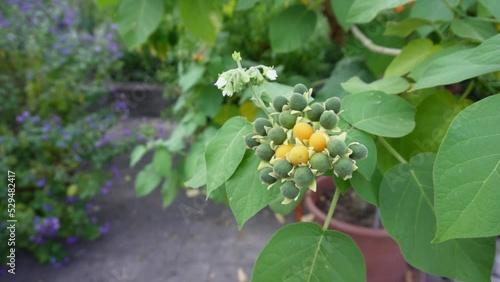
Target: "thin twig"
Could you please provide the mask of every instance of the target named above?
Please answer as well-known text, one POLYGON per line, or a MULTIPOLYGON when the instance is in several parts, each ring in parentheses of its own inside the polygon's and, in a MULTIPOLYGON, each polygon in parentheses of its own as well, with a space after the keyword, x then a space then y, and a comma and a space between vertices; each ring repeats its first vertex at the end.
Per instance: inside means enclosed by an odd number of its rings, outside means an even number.
POLYGON ((351 31, 356 38, 368 49, 371 51, 382 54, 394 56, 397 56, 401 53, 401 49, 400 49, 385 47, 377 45, 370 39, 364 34, 361 32, 357 26, 353 25, 351 28, 351 31))

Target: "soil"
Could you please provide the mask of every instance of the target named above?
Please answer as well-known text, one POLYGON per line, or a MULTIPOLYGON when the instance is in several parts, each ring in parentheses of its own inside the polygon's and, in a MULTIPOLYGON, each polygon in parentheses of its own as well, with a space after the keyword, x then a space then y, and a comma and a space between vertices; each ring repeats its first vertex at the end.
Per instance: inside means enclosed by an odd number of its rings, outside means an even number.
MULTIPOLYGON (((366 202, 357 195, 354 190, 351 189, 347 192, 340 196, 334 212, 333 218, 338 220, 344 222, 359 226, 373 228, 375 219, 376 207, 366 202)), ((329 189, 321 195, 317 204, 320 210, 327 214, 334 194, 334 190, 329 189)))

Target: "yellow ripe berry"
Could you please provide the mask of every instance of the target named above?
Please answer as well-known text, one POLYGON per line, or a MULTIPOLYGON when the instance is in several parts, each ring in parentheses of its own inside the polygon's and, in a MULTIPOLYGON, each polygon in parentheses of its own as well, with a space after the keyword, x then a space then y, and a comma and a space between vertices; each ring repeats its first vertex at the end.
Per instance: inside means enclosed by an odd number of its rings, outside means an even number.
POLYGON ((314 131, 312 127, 312 126, 307 123, 303 122, 298 122, 293 128, 293 136, 297 138, 303 142, 306 140, 308 140, 313 133, 314 131))
POLYGON ((301 163, 307 163, 309 160, 309 153, 307 147, 301 145, 297 145, 291 149, 287 156, 289 162, 290 162, 295 165, 299 165, 301 163))
POLYGON ((316 131, 310 136, 309 141, 309 146, 313 147, 313 148, 315 152, 319 152, 323 151, 326 147, 327 143, 327 141, 325 137, 325 133, 324 133, 320 131, 316 131))
POLYGON ((278 158, 285 159, 287 154, 294 146, 291 144, 287 144, 289 145, 283 145, 279 146, 275 153, 275 157, 278 158))

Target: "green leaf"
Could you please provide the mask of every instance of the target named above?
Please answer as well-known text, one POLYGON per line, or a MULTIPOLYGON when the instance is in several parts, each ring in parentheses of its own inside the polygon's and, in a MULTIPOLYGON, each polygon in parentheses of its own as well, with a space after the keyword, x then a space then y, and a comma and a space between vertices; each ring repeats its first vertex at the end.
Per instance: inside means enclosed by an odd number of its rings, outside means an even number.
POLYGON ((172 174, 171 171, 172 161, 172 157, 166 148, 158 148, 153 157, 152 163, 155 170, 159 175, 166 176, 172 174))
POLYGON ((382 180, 382 175, 377 168, 372 175, 371 178, 367 178, 360 173, 359 172, 355 172, 350 180, 351 185, 354 189, 358 195, 359 195, 366 201, 378 207, 379 197, 379 190, 380 184, 382 180))
POLYGON ((431 25, 432 23, 431 21, 419 18, 407 18, 399 22, 387 22, 385 31, 384 35, 389 36, 393 36, 406 37, 422 26, 431 25))
POLYGON ((466 59, 474 50, 474 48, 455 52, 451 54, 441 57, 429 64, 429 65, 412 89, 412 92, 414 90, 432 87, 440 85, 445 85, 459 82, 464 80, 500 70, 500 64, 495 65, 479 64, 474 63, 466 59))
POLYGON ((362 57, 355 57, 353 58, 345 58, 339 61, 336 65, 330 76, 326 82, 323 88, 317 93, 316 98, 317 101, 324 101, 331 97, 337 97, 342 98, 350 94, 342 88, 341 83, 345 81, 354 76, 358 76, 362 80, 370 82, 375 79, 373 75, 367 68, 362 57))
POLYGON ((207 170, 205 161, 204 159, 199 162, 197 167, 196 168, 196 173, 183 184, 187 187, 194 188, 198 188, 207 184, 207 170))
POLYGON ((418 39, 413 41, 412 41, 406 46, 402 50, 401 54, 394 58, 393 60, 387 68, 384 75, 386 77, 394 77, 401 76, 405 75, 411 71, 427 58, 442 48, 440 45, 433 45, 432 41, 428 39, 418 39))
MULTIPOLYGON (((182 92, 186 92, 189 90, 201 80, 205 71, 205 67, 202 65, 192 63, 185 72, 183 72, 179 71, 179 84, 181 88, 182 92)), ((179 68, 180 71, 183 68, 179 68)))
POLYGON ((352 142, 358 142, 366 146, 368 150, 368 155, 365 159, 356 161, 356 165, 358 166, 358 172, 359 172, 368 179, 370 179, 375 169, 377 160, 377 152, 375 143, 372 137, 368 134, 362 131, 352 128, 347 131, 346 143, 349 144, 352 142))
POLYGON ((293 91, 293 87, 286 85, 274 82, 265 82, 264 84, 257 86, 253 87, 253 91, 249 86, 242 94, 239 103, 242 104, 247 101, 251 98, 254 90, 258 94, 268 93, 272 98, 279 96, 284 96, 288 98, 292 95, 293 91))
POLYGON ((436 217, 434 212, 432 171, 436 154, 422 153, 412 158, 409 164, 400 164, 388 171, 384 176, 380 190, 380 210, 382 222, 386 230, 398 243, 405 258, 409 263, 426 272, 438 276, 443 276, 466 281, 490 281, 491 271, 495 253, 495 238, 479 239, 457 239, 437 244, 431 242, 436 232, 436 217))
POLYGON ((459 112, 471 104, 471 101, 466 99, 462 100, 457 100, 449 91, 443 90, 435 90, 435 93, 423 100, 417 107, 415 118, 416 125, 414 130, 409 134, 400 139, 400 153, 403 157, 408 158, 413 156, 421 152, 437 152, 442 141, 452 121, 459 112))
POLYGON ((365 266, 362 253, 350 237, 337 231, 323 230, 316 224, 303 222, 288 225, 277 232, 266 245, 257 258, 252 276, 252 281, 319 281, 347 281, 351 282, 366 281, 365 266))
POLYGON ((398 77, 392 77, 380 79, 368 84, 362 81, 359 77, 355 76, 340 85, 347 91, 354 94, 368 91, 381 91, 387 94, 398 94, 405 91, 409 88, 409 83, 404 78, 398 77))
POLYGON ((179 2, 179 9, 182 20, 187 29, 194 35, 206 42, 210 44, 214 44, 221 27, 223 18, 220 12, 221 9, 217 7, 219 1, 215 0, 183 0, 179 2))
POLYGON ((223 102, 223 96, 221 95, 221 91, 212 85, 206 86, 197 91, 197 95, 196 102, 198 109, 202 110, 205 115, 210 118, 216 117, 220 110, 222 106, 223 102))
POLYGON ((116 23, 120 34, 124 42, 129 50, 133 49, 144 43, 158 26, 164 14, 164 4, 163 0, 121 0, 116 15, 116 23))
POLYGON ((457 36, 470 39, 481 42, 497 34, 498 33, 493 24, 472 18, 467 18, 465 19, 454 19, 451 23, 451 29, 457 36))
POLYGON ((269 190, 267 190, 267 185, 262 184, 257 167, 259 166, 260 160, 257 158, 252 150, 248 150, 245 154, 243 160, 236 171, 226 183, 226 189, 230 207, 238 224, 239 229, 243 228, 244 223, 262 209, 268 205, 271 201, 275 199, 280 192, 279 185, 275 185, 269 190))
POLYGON ((438 229, 435 241, 441 242, 453 238, 486 237, 500 235, 500 221, 498 216, 500 199, 500 133, 500 95, 496 94, 475 103, 459 113, 453 121, 439 149, 433 174, 436 189, 435 196, 438 229))
POLYGON ((238 11, 242 11, 250 9, 254 7, 256 3, 257 3, 261 0, 238 0, 236 5, 234 9, 238 11))
POLYGON ((140 197, 145 196, 151 193, 160 183, 162 177, 156 172, 152 164, 149 164, 137 174, 135 181, 135 187, 136 195, 140 197))
POLYGON ((290 52, 302 46, 309 39, 316 27, 317 17, 316 13, 308 9, 303 5, 295 5, 283 10, 278 16, 274 17, 270 24, 269 31, 270 41, 273 51, 278 53, 283 52, 290 52))
POLYGON ((174 201, 179 191, 178 181, 178 177, 176 173, 171 173, 166 179, 161 189, 162 198, 163 202, 162 203, 162 207, 165 208, 171 205, 174 201))
POLYGON ((239 117, 234 117, 226 122, 219 130, 215 136, 210 142, 207 147, 205 157, 207 168, 207 196, 231 177, 242 160, 246 149, 243 137, 252 131, 252 126, 245 118, 239 117))
POLYGON ((332 174, 333 181, 335 184, 336 188, 340 190, 342 194, 346 193, 351 187, 349 180, 345 180, 340 177, 333 175, 332 174))
POLYGON ((401 137, 411 132, 415 125, 414 116, 415 110, 408 102, 396 95, 390 95, 377 91, 368 92, 348 95, 343 99, 342 104, 343 112, 339 115, 355 127, 369 133, 385 137, 401 137))
POLYGON ((481 65, 500 65, 500 48, 497 47, 500 46, 500 34, 499 34, 485 41, 480 45, 473 50, 465 59, 470 62, 481 65))
POLYGON ((97 0, 95 1, 100 9, 115 5, 120 1, 118 0, 97 0))
POLYGON ((330 4, 335 15, 335 17, 337 21, 343 29, 344 31, 348 31, 352 25, 352 23, 348 22, 347 19, 348 14, 351 7, 355 0, 330 0, 330 4))
POLYGON ((147 150, 146 146, 142 145, 139 145, 135 147, 131 154, 130 161, 130 167, 133 167, 144 155, 147 151, 147 150))
MULTIPOLYGON (((451 21, 454 17, 454 13, 446 3, 445 0, 420 0, 415 2, 414 6, 410 9, 410 17, 424 19, 434 23, 445 22, 451 21)), ((418 32, 421 37, 425 37, 430 33, 434 31, 433 27, 426 26, 418 28, 418 32)))
POLYGON ((491 14, 493 14, 497 20, 500 20, 500 2, 496 0, 479 0, 479 2, 487 8, 491 14))
POLYGON ((355 23, 365 23, 369 22, 375 18, 379 12, 387 9, 394 8, 401 5, 411 2, 411 0, 394 0, 390 1, 384 0, 373 0, 369 1, 363 0, 356 0, 352 5, 350 10, 348 14, 347 21, 355 23))
POLYGON ((223 125, 229 120, 239 115, 240 114, 239 107, 233 104, 223 104, 220 110, 213 120, 215 124, 222 125, 223 125))

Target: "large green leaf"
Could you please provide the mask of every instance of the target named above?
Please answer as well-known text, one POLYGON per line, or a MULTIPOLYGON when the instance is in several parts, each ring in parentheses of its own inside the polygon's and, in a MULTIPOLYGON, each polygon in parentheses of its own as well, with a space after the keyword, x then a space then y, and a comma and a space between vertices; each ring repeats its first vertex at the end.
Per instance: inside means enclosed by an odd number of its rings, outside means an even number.
POLYGON ((207 169, 207 196, 216 189, 232 176, 235 171, 242 160, 245 153, 245 145, 243 137, 252 131, 252 126, 245 118, 239 117, 234 117, 226 122, 219 130, 215 136, 208 145, 205 153, 205 157, 207 169))
POLYGON ((330 0, 330 4, 335 15, 335 17, 337 21, 343 29, 344 31, 348 31, 352 25, 352 23, 348 22, 347 19, 348 13, 351 7, 355 0, 330 0))
POLYGON ((135 189, 137 196, 141 197, 150 194, 160 183, 162 177, 156 171, 153 165, 149 164, 140 171, 137 175, 135 182, 135 189))
POLYGON ((269 33, 270 41, 273 51, 278 52, 290 52, 302 46, 312 34, 316 26, 317 16, 315 12, 308 10, 306 6, 302 5, 295 5, 284 10, 270 22, 269 33))
POLYGON ((384 10, 396 7, 411 2, 411 0, 389 0, 391 1, 383 0, 372 0, 368 1, 364 0, 356 0, 352 5, 347 18, 348 22, 361 23, 365 23, 369 22, 376 17, 378 13, 384 10))
POLYGON ((267 190, 267 185, 262 184, 257 168, 260 162, 252 150, 248 150, 245 155, 239 167, 226 183, 226 189, 230 207, 234 215, 240 229, 241 229, 246 221, 252 217, 259 211, 265 207, 280 194, 279 185, 275 185, 269 190, 267 190))
POLYGON ((171 173, 166 179, 161 189, 162 199, 162 207, 165 208, 171 205, 174 201, 177 195, 179 190, 178 181, 178 175, 175 173, 171 173))
POLYGON ((412 89, 414 90, 455 83, 471 78, 500 70, 500 64, 495 65, 483 64, 476 64, 466 59, 474 50, 474 48, 455 52, 451 54, 441 57, 429 64, 428 66, 412 89))
POLYGON ((137 163, 144 155, 147 151, 147 150, 146 146, 141 144, 141 145, 136 146, 133 150, 130 157, 130 167, 134 167, 137 163))
POLYGON ((105 8, 107 7, 116 5, 119 1, 120 0, 97 0, 95 1, 100 9, 105 8))
POLYGON ((326 82, 323 88, 317 93, 316 98, 317 101, 324 101, 331 97, 335 96, 341 98, 342 98, 349 94, 349 93, 342 88, 341 83, 346 81, 353 76, 357 76, 364 81, 370 82, 374 80, 374 76, 367 68, 364 61, 361 57, 354 57, 352 58, 345 58, 339 61, 336 65, 330 76, 326 82))
POLYGON ((349 144, 352 142, 358 142, 366 146, 368 150, 368 155, 365 159, 356 161, 356 165, 358 166, 358 171, 364 176, 368 179, 370 179, 374 170, 375 170, 377 159, 377 152, 375 143, 372 137, 368 134, 362 131, 352 128, 347 131, 346 143, 349 144))
POLYGON ((221 9, 217 6, 219 1, 215 0, 183 0, 179 2, 180 15, 185 26, 190 32, 199 38, 211 44, 214 43, 221 28, 222 24, 222 16, 220 12, 221 9))
POLYGON ((416 18, 407 18, 399 22, 388 22, 386 25, 386 29, 384 35, 391 36, 395 36, 406 37, 419 28, 423 26, 430 25, 432 24, 432 22, 424 19, 416 18))
POLYGON ((380 207, 381 217, 384 227, 398 243, 405 258, 410 264, 430 274, 469 281, 490 281, 491 271, 495 253, 495 238, 469 239, 457 239, 437 244, 431 242, 436 232, 436 217, 434 212, 432 171, 436 155, 429 153, 423 153, 412 158, 409 164, 400 164, 388 171, 384 176, 380 190, 380 207))
POLYGON ((500 34, 499 34, 485 41, 471 52, 466 58, 466 60, 472 62, 476 64, 485 65, 500 65, 500 34))
POLYGON ((479 0, 479 2, 487 8, 491 14, 493 14, 497 20, 500 20, 500 1, 496 0, 479 0))
MULTIPOLYGON (((445 1, 449 0, 420 0, 415 2, 415 4, 410 11, 410 17, 424 19, 434 23, 445 22, 451 21, 454 17, 454 12, 450 8, 445 1)), ((425 37, 434 30, 432 27, 426 26, 418 28, 418 32, 421 37, 425 37)))
POLYGON ((363 93, 347 95, 342 102, 342 106, 343 112, 339 115, 355 127, 367 132, 373 134, 385 137, 401 137, 411 132, 415 125, 414 116, 415 110, 408 102, 396 95, 390 95, 377 91, 373 91, 363 93))
POLYGON ((436 90, 435 93, 426 98, 418 105, 415 117, 416 125, 414 130, 409 134, 400 139, 400 153, 403 157, 408 158, 421 152, 437 152, 442 141, 452 121, 459 112, 472 103, 469 99, 459 100, 447 90, 436 90))
POLYGON ((153 157, 152 163, 155 170, 159 175, 166 176, 172 174, 171 172, 172 162, 172 157, 166 148, 158 148, 153 157))
POLYGON ((401 54, 394 58, 393 60, 387 68, 384 75, 386 77, 395 77, 405 75, 411 71, 432 54, 441 49, 441 45, 433 45, 432 41, 428 39, 418 39, 413 41, 412 41, 406 46, 402 50, 401 54))
POLYGON ((132 49, 144 43, 152 32, 156 29, 161 21, 164 11, 164 2, 161 0, 121 0, 116 15, 116 23, 118 27, 118 31, 122 38, 128 49, 132 49))
POLYGON ((379 198, 379 190, 380 184, 382 180, 382 175, 377 168, 372 175, 371 178, 367 178, 360 173, 355 172, 350 180, 349 180, 352 186, 355 190, 357 194, 358 194, 366 201, 374 205, 378 206, 379 198))
POLYGON ((472 18, 466 18, 464 19, 454 19, 451 23, 451 29, 457 36, 470 39, 481 42, 497 34, 498 33, 493 24, 472 18))
POLYGON ((337 231, 324 231, 317 224, 302 222, 288 225, 277 232, 260 253, 256 261, 251 280, 255 282, 276 281, 305 281, 309 282, 336 281, 347 281, 351 282, 366 281, 365 266, 362 253, 350 237, 337 231))
POLYGON ((497 94, 482 100, 470 106, 458 114, 452 123, 439 149, 434 170, 435 197, 438 226, 436 241, 443 241, 453 238, 486 237, 500 235, 500 219, 499 215, 500 191, 500 95, 497 94))
POLYGON ((341 85, 347 92, 352 93, 358 93, 375 90, 376 91, 381 91, 387 94, 398 94, 408 89, 409 85, 408 81, 403 78, 399 77, 392 77, 380 79, 370 83, 366 83, 356 76, 341 84, 341 85))

